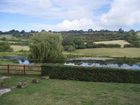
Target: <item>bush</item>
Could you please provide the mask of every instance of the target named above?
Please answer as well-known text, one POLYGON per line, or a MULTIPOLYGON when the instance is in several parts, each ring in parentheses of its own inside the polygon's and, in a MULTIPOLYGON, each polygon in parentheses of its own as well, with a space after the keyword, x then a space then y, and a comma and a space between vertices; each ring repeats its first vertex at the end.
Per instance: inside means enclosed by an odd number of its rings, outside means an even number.
POLYGON ((134 45, 130 44, 126 44, 125 43, 124 48, 132 47, 136 47, 134 45))
POLYGON ((43 76, 47 75, 51 78, 57 79, 61 79, 76 80, 87 81, 104 82, 115 82, 132 83, 140 83, 140 71, 132 70, 123 70, 119 69, 103 68, 86 67, 72 66, 66 66, 58 64, 49 64, 45 65, 42 65, 41 71, 41 75, 43 76))
POLYGON ((93 48, 120 48, 122 46, 118 44, 95 44, 94 43, 93 48))
POLYGON ((0 42, 0 52, 9 52, 13 51, 13 50, 7 42, 0 42))
POLYGON ((65 51, 69 51, 70 52, 75 50, 75 47, 71 45, 66 45, 65 47, 64 45, 64 49, 65 51))

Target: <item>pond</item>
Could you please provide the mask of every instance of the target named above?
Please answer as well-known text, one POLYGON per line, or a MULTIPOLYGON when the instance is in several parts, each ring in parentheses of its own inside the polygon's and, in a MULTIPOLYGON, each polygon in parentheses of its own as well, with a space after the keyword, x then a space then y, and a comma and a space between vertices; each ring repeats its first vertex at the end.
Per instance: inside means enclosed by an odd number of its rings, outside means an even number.
POLYGON ((66 65, 77 66, 92 67, 100 67, 109 68, 124 69, 125 69, 140 70, 140 62, 136 62, 134 63, 128 64, 124 62, 121 62, 112 58, 78 58, 74 59, 71 59, 69 60, 65 63, 63 64, 66 65))
POLYGON ((29 60, 25 57, 21 56, 2 56, 1 58, 0 56, 0 60, 9 60, 14 61, 20 64, 25 64, 26 65, 30 64, 29 60))

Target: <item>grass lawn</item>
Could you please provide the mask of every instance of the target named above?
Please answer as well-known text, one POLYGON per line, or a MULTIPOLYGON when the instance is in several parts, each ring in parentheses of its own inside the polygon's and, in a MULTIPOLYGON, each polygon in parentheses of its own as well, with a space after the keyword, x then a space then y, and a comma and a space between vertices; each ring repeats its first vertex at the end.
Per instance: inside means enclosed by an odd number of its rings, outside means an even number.
POLYGON ((6 86, 12 87, 16 85, 19 81, 24 80, 28 81, 29 85, 26 88, 22 89, 13 89, 13 91, 4 95, 0 97, 0 105, 139 105, 140 101, 139 96, 140 98, 140 84, 134 84, 114 83, 109 83, 89 82, 76 81, 64 80, 52 80, 54 79, 47 80, 43 80, 38 84, 32 84, 31 82, 32 78, 38 78, 40 77, 36 77, 12 76, 11 79, 8 79, 4 82, 6 86))
POLYGON ((65 54, 78 55, 80 55, 84 57, 84 56, 99 57, 140 57, 140 48, 94 48, 90 49, 81 49, 74 51, 70 53, 69 52, 65 52, 65 54))

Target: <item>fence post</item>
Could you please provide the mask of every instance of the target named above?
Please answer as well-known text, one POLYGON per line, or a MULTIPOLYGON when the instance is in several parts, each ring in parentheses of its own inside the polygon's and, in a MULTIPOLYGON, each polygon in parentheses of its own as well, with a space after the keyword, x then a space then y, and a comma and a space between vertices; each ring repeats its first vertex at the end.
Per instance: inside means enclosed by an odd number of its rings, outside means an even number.
POLYGON ((9 63, 7 66, 7 73, 9 74, 10 73, 9 68, 9 63))
POLYGON ((23 70, 25 76, 25 65, 23 65, 23 70))

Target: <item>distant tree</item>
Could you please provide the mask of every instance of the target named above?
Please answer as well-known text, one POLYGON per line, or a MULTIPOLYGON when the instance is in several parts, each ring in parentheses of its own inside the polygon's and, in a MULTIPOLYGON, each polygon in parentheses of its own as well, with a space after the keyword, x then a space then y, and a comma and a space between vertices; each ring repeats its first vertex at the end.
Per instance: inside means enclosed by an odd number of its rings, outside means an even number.
POLYGON ((65 51, 69 51, 70 52, 75 50, 75 47, 71 45, 66 45, 65 47, 64 45, 64 49, 65 51))
POLYGON ((89 34, 91 32, 93 32, 93 29, 88 29, 89 34))
POLYGON ((80 34, 81 33, 85 32, 83 30, 79 30, 80 34))
POLYGON ((87 48, 93 48, 94 44, 93 41, 88 41, 86 45, 87 48))
POLYGON ((3 34, 2 30, 1 32, 0 30, 0 34, 3 34))
POLYGON ((52 30, 47 31, 50 32, 52 32, 52 30))
POLYGON ((118 32, 122 33, 123 32, 125 31, 121 28, 119 28, 118 32))
POLYGON ((6 37, 2 37, 1 40, 6 41, 8 39, 6 37))
POLYGON ((14 50, 10 47, 9 43, 5 42, 0 42, 0 52, 10 52, 14 50))
POLYGON ((42 29, 41 32, 48 32, 44 29, 42 29))
POLYGON ((31 30, 30 33, 35 33, 37 31, 31 30))
POLYGON ((64 37, 63 40, 62 45, 63 43, 63 46, 71 45, 74 46, 73 38, 71 37, 64 37))
POLYGON ((35 62, 41 63, 52 62, 59 62, 64 60, 64 57, 62 53, 63 48, 62 45, 62 38, 60 34, 53 33, 43 32, 39 32, 41 33, 36 33, 31 37, 30 52, 29 58, 35 62))
POLYGON ((24 34, 26 32, 23 30, 19 33, 24 34))
POLYGON ((132 29, 127 32, 134 34, 135 34, 135 30, 132 29))
POLYGON ((80 38, 74 38, 73 42, 74 42, 76 50, 77 49, 82 49, 86 47, 84 43, 85 43, 84 38, 82 37, 78 37, 80 38))
POLYGON ((9 34, 13 34, 18 33, 18 34, 21 33, 17 30, 13 29, 7 32, 9 34))

